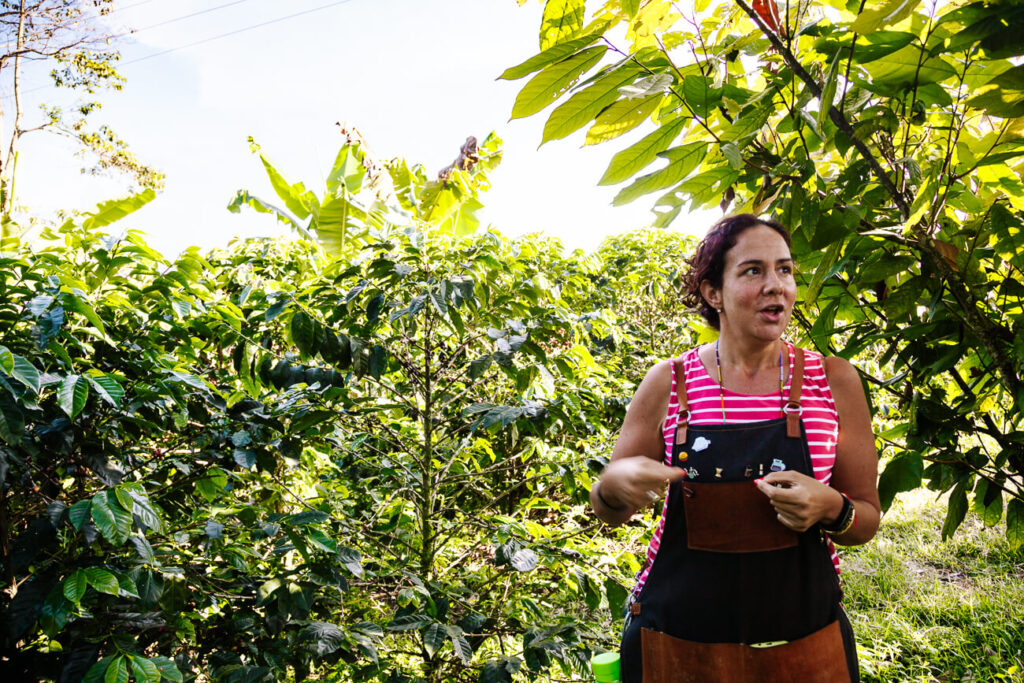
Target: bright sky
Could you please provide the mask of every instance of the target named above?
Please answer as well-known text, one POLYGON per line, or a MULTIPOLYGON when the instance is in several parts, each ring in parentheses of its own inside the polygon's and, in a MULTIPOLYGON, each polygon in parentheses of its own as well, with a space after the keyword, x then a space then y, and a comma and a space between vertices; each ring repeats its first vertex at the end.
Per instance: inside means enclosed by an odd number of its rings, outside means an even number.
MULTIPOLYGON (((494 188, 486 195, 484 219, 510 236, 540 230, 559 236, 568 247, 595 248, 605 236, 648 224, 655 194, 618 209, 610 206, 617 189, 595 185, 614 153, 651 129, 647 128, 603 145, 581 148, 585 131, 538 148, 547 111, 529 119, 508 120, 516 94, 527 79, 512 82, 495 80, 503 70, 537 54, 541 4, 534 0, 519 8, 515 0, 201 0, 124 0, 110 21, 138 32, 120 43, 126 86, 121 93, 104 93, 96 121, 110 124, 142 160, 167 174, 166 191, 118 227, 144 229, 152 245, 172 256, 188 245, 214 246, 235 237, 279 232, 275 219, 247 210, 237 216, 224 209, 239 188, 277 203, 257 157, 248 152, 247 138, 251 135, 290 182, 302 181, 318 194, 341 141, 335 122, 346 121, 359 129, 377 158, 403 157, 435 173, 453 161, 467 135, 483 138, 493 130, 504 139, 504 162, 492 176, 494 188)), ((123 194, 123 184, 81 175, 70 144, 40 133, 27 140, 19 161, 18 202, 30 207, 89 209, 99 201, 123 194)), ((701 232, 713 218, 682 218, 672 228, 701 232)), ((26 90, 46 82, 44 72, 27 73, 26 90)), ((29 112, 37 107, 46 91, 30 93, 29 112)))

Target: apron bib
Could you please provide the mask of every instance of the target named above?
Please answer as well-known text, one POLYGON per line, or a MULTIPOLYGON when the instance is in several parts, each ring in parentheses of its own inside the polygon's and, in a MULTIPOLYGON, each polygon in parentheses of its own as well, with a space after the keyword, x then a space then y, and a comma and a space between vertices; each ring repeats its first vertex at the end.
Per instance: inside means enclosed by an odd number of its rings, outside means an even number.
POLYGON ((823 534, 817 526, 800 534, 782 525, 768 500, 752 481, 773 471, 792 470, 814 477, 799 404, 804 362, 803 349, 796 348, 789 399, 779 419, 755 423, 690 426, 682 361, 673 364, 679 391, 680 415, 672 451, 672 465, 686 468, 688 477, 670 486, 661 543, 643 588, 634 598, 621 646, 623 683, 668 683, 678 681, 849 681, 857 678, 856 654, 851 629, 840 606, 841 588, 823 534), (750 646, 784 642, 773 647, 750 646))

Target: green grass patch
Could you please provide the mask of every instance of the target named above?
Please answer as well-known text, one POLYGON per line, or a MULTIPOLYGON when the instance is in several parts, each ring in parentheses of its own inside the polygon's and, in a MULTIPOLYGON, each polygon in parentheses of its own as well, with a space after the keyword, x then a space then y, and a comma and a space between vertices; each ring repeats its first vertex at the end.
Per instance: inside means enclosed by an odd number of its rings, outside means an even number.
POLYGON ((884 518, 877 537, 865 546, 841 549, 845 603, 856 633, 863 681, 1024 681, 1024 552, 1009 550, 1003 524, 987 528, 971 513, 952 539, 940 540, 945 504, 929 491, 901 495, 884 518))

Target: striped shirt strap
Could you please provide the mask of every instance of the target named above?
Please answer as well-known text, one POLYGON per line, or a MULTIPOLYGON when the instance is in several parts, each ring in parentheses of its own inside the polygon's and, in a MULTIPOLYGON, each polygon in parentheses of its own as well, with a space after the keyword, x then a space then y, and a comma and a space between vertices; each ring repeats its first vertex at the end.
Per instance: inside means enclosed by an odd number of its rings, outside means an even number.
POLYGON ((790 380, 791 382, 789 398, 783 409, 787 422, 787 438, 801 438, 800 421, 802 410, 800 402, 805 363, 804 352, 802 348, 796 347, 794 355, 794 365, 790 380))
POLYGON ((673 359, 672 365, 673 369, 673 382, 674 390, 678 403, 678 414, 675 433, 675 443, 681 444, 686 442, 688 425, 690 418, 690 413, 686 389, 686 375, 683 363, 683 357, 673 359))

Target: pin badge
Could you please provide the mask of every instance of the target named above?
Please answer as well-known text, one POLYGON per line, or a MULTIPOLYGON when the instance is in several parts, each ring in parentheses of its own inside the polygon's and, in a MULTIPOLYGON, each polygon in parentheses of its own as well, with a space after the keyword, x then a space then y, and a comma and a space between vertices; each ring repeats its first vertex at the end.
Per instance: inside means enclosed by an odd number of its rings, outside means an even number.
POLYGON ((696 452, 700 452, 707 449, 711 443, 707 438, 701 436, 696 439, 693 444, 692 449, 696 452))
POLYGON ((763 478, 764 474, 764 464, 759 462, 758 467, 758 476, 763 478))
POLYGON ((690 467, 687 471, 688 477, 691 479, 695 479, 699 476, 699 472, 696 468, 690 467))
POLYGON ((722 478, 722 468, 715 467, 715 478, 720 479, 722 478))
POLYGON ((752 467, 750 466, 746 466, 744 472, 744 477, 746 478, 750 478, 752 474, 752 467))
POLYGON ((770 468, 772 472, 782 471, 786 469, 786 466, 779 458, 774 458, 770 468))
POLYGON ((689 456, 687 451, 683 451, 679 453, 678 459, 681 463, 687 461, 689 456))

